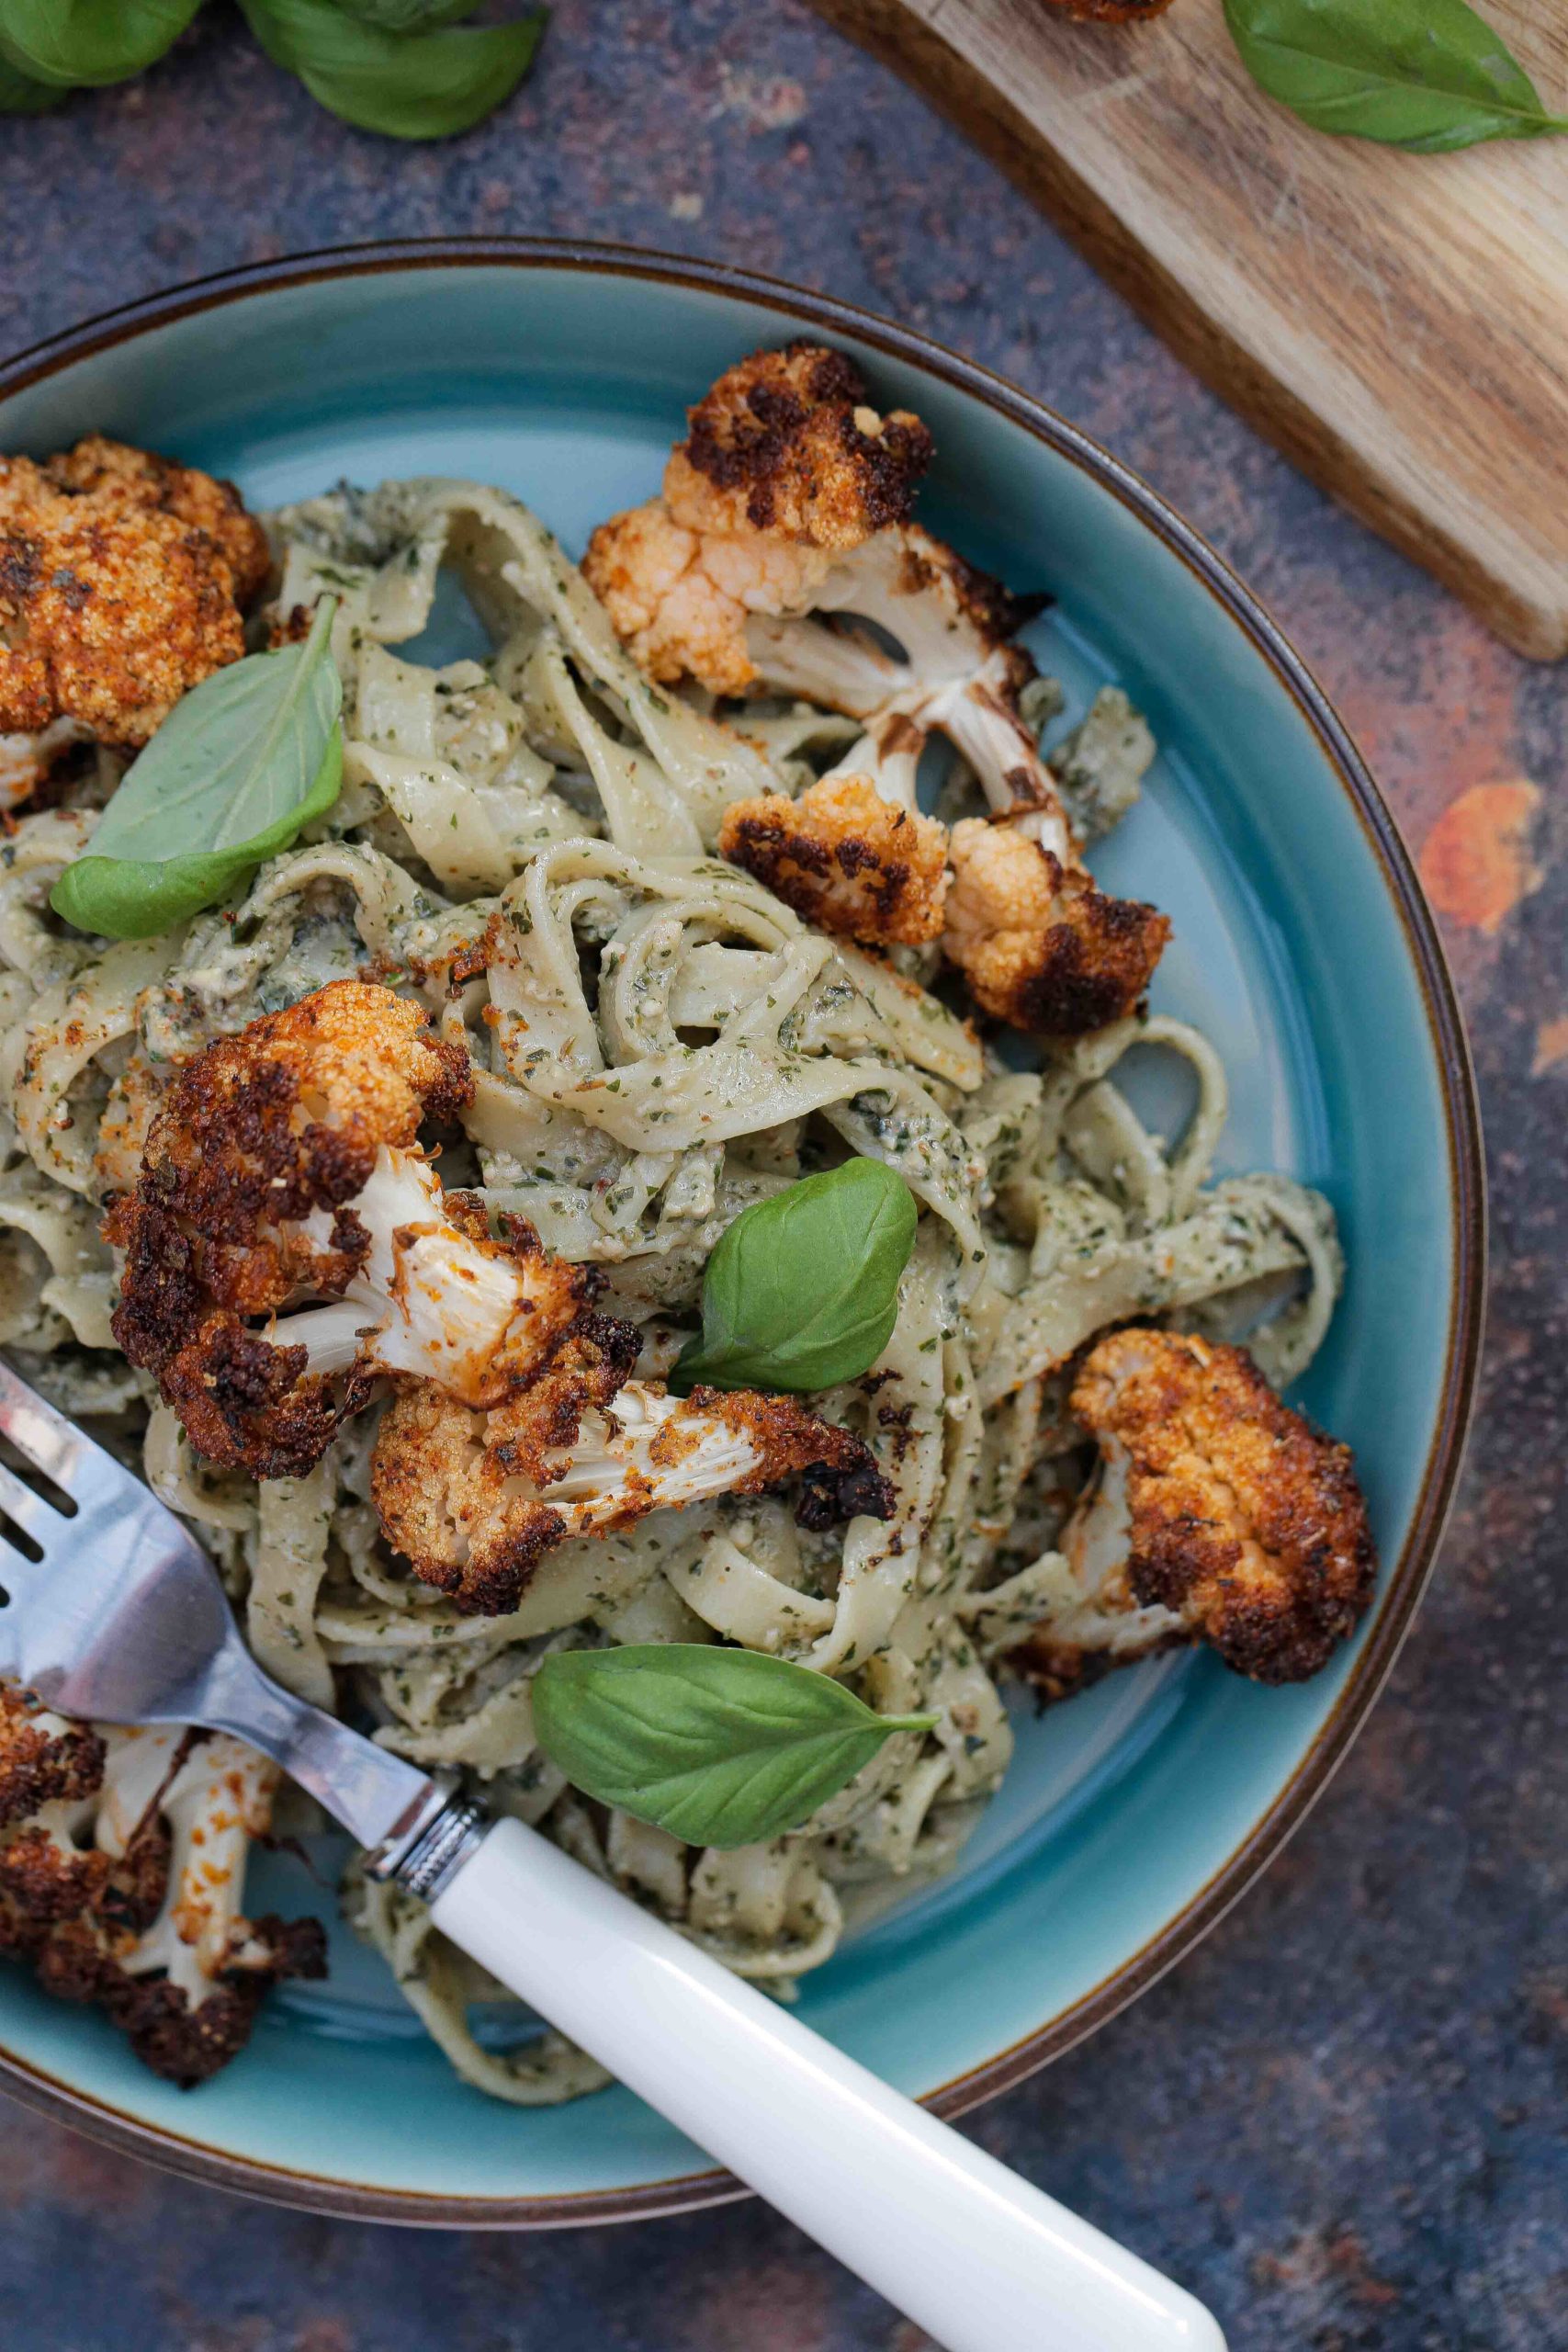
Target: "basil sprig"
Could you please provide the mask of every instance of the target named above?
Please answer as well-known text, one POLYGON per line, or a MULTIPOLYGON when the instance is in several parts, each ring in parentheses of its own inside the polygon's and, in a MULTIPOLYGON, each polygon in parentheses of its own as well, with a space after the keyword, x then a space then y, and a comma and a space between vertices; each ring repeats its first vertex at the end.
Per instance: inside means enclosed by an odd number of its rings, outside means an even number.
POLYGON ((931 1728, 934 1715, 879 1716, 840 1683, 798 1664, 743 1649, 694 1645, 649 1645, 550 1654, 540 1666, 531 1685, 535 1729, 543 1748, 579 1790, 698 1846, 730 1848, 762 1843, 799 1826, 872 1759, 888 1736, 931 1728))
POLYGON ((203 0, 0 0, 0 50, 13 66, 33 80, 60 88, 113 84, 135 76, 161 57, 195 17, 203 0))
POLYGON ((452 18, 472 11, 447 9, 443 17, 427 8, 412 18, 413 29, 388 28, 389 10, 358 6, 352 15, 336 0, 241 0, 251 28, 272 61, 296 74, 321 104, 356 128, 413 141, 453 135, 469 129, 509 97, 529 68, 545 25, 543 10, 511 23, 479 28, 455 27, 452 18))
POLYGON ((1547 112, 1531 80, 1497 33, 1465 0, 1224 0, 1226 20, 1242 59, 1262 88, 1316 130, 1391 143, 1419 153, 1443 153, 1501 138, 1528 138, 1568 130, 1568 120, 1547 112))
POLYGON ((685 1394, 695 1385, 812 1393, 860 1376, 880 1355, 897 1321, 898 1283, 914 1245, 918 1211, 903 1180, 879 1161, 858 1157, 749 1207, 727 1228, 707 1262, 703 1283, 703 1334, 683 1351, 671 1377, 671 1388, 685 1394))
POLYGON ((139 938, 161 933, 200 909, 219 904, 264 861, 290 844, 303 825, 333 805, 342 785, 341 683, 329 646, 335 599, 323 597, 304 643, 246 658, 212 674, 181 700, 131 766, 95 830, 89 853, 66 868, 50 895, 54 910, 81 931, 117 938, 139 938))
MULTIPOLYGON (((531 65, 546 21, 543 8, 509 23, 468 27, 480 0, 241 0, 251 28, 273 61, 299 77, 320 103, 355 127, 405 140, 438 139, 468 130, 510 96, 531 65)), ((0 115, 42 113, 70 89, 124 81, 157 61, 194 19, 204 0, 0 0, 0 115)))

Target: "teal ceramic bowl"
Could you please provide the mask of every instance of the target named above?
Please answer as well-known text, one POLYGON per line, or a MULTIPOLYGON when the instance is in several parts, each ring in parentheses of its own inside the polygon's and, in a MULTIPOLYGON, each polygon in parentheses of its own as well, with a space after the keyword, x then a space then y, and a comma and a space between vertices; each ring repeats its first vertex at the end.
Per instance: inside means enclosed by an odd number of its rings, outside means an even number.
MULTIPOLYGON (((0 370, 0 448, 42 453, 99 428, 235 477, 256 505, 351 479, 451 471, 505 485, 531 502, 576 549, 595 520, 651 492, 685 403, 738 355, 807 330, 853 352, 884 403, 919 410, 941 452, 923 512, 933 526, 1017 585, 1054 593, 1037 650, 1075 699, 1113 678, 1148 712, 1163 749, 1144 804, 1098 860, 1112 888, 1156 899, 1177 925, 1155 1002, 1201 1022, 1224 1052, 1235 1095, 1224 1164, 1282 1167, 1333 1196, 1351 1268, 1344 1305, 1301 1401, 1357 1450, 1383 1562, 1378 1602, 1357 1641, 1319 1680, 1287 1691, 1254 1689, 1203 1656, 1153 1662, 1021 1726, 1017 1766, 960 1871, 863 1932, 802 1989, 801 2014, 888 2079, 953 2115, 1060 2053, 1154 1981, 1238 1897, 1300 1821, 1361 1723, 1412 1618, 1452 1489, 1475 1373, 1484 1244, 1477 1118, 1463 1039, 1434 929, 1389 816, 1338 719, 1263 611, 1187 526, 1104 451, 1007 384, 906 331, 822 299, 719 269, 605 249, 490 243, 365 247, 220 277, 90 323, 0 370)), ((502 2108, 458 2084, 353 1939, 337 1935, 332 1987, 275 2000, 246 2054, 211 2085, 185 2096, 145 2075, 100 2020, 42 1998, 21 1972, 0 1968, 0 2038, 6 2089, 114 2143, 215 2183, 319 2210, 402 2221, 513 2226, 646 2215, 716 2200, 736 2186, 657 2117, 619 2089, 549 2112, 502 2108)), ((275 1876, 267 1902, 300 1909, 310 1884, 275 1876)))

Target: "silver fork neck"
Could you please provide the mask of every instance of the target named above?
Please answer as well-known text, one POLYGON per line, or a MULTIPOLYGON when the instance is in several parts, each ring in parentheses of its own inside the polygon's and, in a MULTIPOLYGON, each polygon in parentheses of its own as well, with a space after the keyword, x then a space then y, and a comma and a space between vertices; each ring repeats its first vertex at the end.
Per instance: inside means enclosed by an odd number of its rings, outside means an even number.
POLYGON ((379 1880, 393 1880, 408 1892, 429 1903, 434 1900, 479 1846, 489 1823, 480 1806, 431 1782, 427 1793, 379 1847, 366 1855, 367 1873, 379 1880))

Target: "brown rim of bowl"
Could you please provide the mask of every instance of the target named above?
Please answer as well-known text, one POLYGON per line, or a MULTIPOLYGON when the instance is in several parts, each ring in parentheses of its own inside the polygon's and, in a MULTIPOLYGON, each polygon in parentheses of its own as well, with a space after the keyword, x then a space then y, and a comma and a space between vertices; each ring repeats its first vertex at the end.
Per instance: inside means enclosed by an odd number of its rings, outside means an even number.
MULTIPOLYGON (((949 2119, 1009 2088, 1082 2040, 1150 1986, 1222 1918, 1298 1827, 1338 1766, 1392 1668, 1430 1575, 1455 1487, 1476 1386, 1483 1305, 1485 1250, 1484 1177, 1478 1109, 1466 1037, 1436 927, 1392 818, 1342 720, 1283 634, 1221 557, 1137 475, 1073 425, 991 371, 920 334, 839 300, 727 266, 610 244, 502 237, 391 241, 330 248, 215 274, 106 312, 34 345, 0 368, 1 400, 82 358, 184 316, 295 284, 399 270, 479 266, 598 272, 660 281, 761 305, 797 323, 858 339, 982 401, 1082 468, 1172 549, 1261 655, 1313 729, 1350 801, 1396 908, 1421 991, 1445 1105, 1453 1217, 1450 1341, 1442 1395, 1412 1525, 1349 1678, 1305 1757, 1227 1861, 1175 1917, 1092 1991, 1047 2024, 927 2096, 924 2103, 949 2119)), ((362 2187, 209 2150, 187 2136, 153 2128, 0 2051, 0 2076, 10 2095, 112 2146, 197 2180, 273 2202, 357 2220, 465 2228, 544 2228, 657 2217, 722 2203, 750 2192, 718 2169, 620 2190, 525 2199, 449 2198, 362 2187)))

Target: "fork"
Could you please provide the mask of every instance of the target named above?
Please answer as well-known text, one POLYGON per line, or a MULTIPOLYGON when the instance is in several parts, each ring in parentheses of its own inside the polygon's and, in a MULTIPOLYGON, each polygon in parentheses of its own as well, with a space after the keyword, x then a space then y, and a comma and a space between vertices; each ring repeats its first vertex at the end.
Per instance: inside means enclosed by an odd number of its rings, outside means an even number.
POLYGON ((665 1925, 513 1817, 489 1822, 475 1804, 266 1678, 246 1650, 211 1563, 181 1522, 143 1484, 0 1363, 0 1433, 56 1492, 58 1501, 0 1463, 0 1668, 64 1714, 128 1724, 168 1721, 232 1733, 273 1758, 367 1849, 367 1870, 429 1902, 440 1930, 953 2352, 1225 2352, 1218 2325, 1194 2299, 858 2064, 665 1925))

